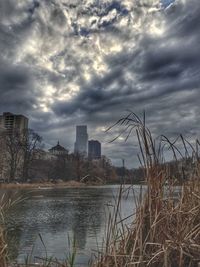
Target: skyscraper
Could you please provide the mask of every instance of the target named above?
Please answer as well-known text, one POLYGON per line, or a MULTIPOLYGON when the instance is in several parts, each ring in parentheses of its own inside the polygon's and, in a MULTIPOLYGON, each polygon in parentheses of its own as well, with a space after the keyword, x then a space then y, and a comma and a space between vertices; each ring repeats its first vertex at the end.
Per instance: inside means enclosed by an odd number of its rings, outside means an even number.
POLYGON ((28 141, 27 137, 28 131, 27 133, 28 125, 28 118, 22 115, 15 114, 8 112, 4 112, 0 117, 0 148, 1 152, 0 165, 1 163, 0 177, 5 178, 9 181, 17 178, 21 178, 22 174, 24 171, 24 164, 26 155, 25 148, 27 148, 27 141, 28 141))
POLYGON ((20 132, 25 131, 23 130, 28 129, 28 118, 22 115, 19 115, 8 112, 4 112, 3 115, 0 115, 0 128, 4 128, 8 134, 12 134, 14 130, 16 130, 20 132))
POLYGON ((79 153, 83 155, 87 155, 88 136, 87 131, 87 126, 85 125, 79 125, 77 126, 76 127, 76 139, 74 147, 74 151, 75 153, 79 153))
POLYGON ((88 143, 88 158, 92 160, 93 159, 100 159, 101 157, 101 143, 99 141, 95 140, 90 140, 88 143))

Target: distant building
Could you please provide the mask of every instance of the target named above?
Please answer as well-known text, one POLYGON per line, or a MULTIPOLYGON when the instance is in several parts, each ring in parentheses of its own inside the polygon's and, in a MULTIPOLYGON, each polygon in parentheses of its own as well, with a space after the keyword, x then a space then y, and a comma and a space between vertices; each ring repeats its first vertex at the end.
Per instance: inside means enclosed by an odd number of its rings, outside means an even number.
POLYGON ((83 155, 87 155, 88 138, 87 130, 87 126, 85 125, 80 125, 76 126, 76 139, 74 147, 74 153, 79 153, 83 155))
POLYGON ((60 155, 67 155, 68 154, 68 150, 64 148, 64 147, 59 144, 59 140, 57 144, 57 145, 53 147, 50 149, 49 150, 50 153, 57 156, 60 155))
POLYGON ((0 115, 0 128, 5 129, 8 134, 14 133, 12 132, 15 130, 16 130, 20 132, 24 131, 24 130, 28 129, 28 118, 22 115, 15 114, 8 112, 4 112, 3 115, 0 115))
POLYGON ((5 126, 4 128, 0 123, 0 135, 6 132, 5 126))
POLYGON ((88 158, 92 160, 93 159, 100 159, 101 157, 101 143, 99 141, 95 140, 90 140, 88 143, 88 158))
POLYGON ((8 112, 4 112, 3 115, 0 115, 0 149, 1 153, 0 162, 0 177, 8 180, 11 179, 16 179, 21 177, 24 161, 24 150, 22 145, 25 144, 26 146, 27 139, 25 138, 27 133, 28 125, 28 118, 22 115, 15 114, 8 112), (16 142, 12 141, 16 140, 16 142), (10 172, 13 171, 13 173, 10 172))
POLYGON ((57 156, 48 151, 47 151, 40 149, 36 149, 32 152, 34 153, 33 156, 34 154, 34 159, 39 160, 53 160, 57 159, 57 156))

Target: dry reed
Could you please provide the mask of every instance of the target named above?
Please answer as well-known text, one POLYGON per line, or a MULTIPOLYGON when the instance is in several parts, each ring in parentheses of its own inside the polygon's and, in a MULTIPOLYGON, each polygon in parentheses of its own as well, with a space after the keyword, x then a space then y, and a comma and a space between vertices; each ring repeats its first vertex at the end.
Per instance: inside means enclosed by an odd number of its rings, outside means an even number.
MULTIPOLYGON (((139 159, 143 168, 147 186, 147 190, 141 202, 139 201, 132 226, 127 227, 121 219, 119 227, 114 219, 110 219, 106 238, 105 249, 100 253, 96 262, 92 267, 124 267, 128 266, 141 267, 200 267, 200 172, 198 152, 198 140, 195 148, 180 135, 180 139, 184 149, 184 157, 177 165, 189 158, 192 166, 188 174, 189 178, 183 181, 178 197, 174 198, 176 189, 174 185, 173 175, 164 160, 164 154, 166 145, 171 149, 174 160, 183 155, 183 150, 179 150, 175 143, 170 142, 164 135, 156 142, 153 138, 150 130, 146 127, 145 118, 142 121, 135 113, 130 113, 127 117, 118 121, 115 125, 125 125, 124 133, 128 131, 128 137, 135 128, 140 149, 140 155, 139 159), (126 231, 121 231, 118 229, 126 229, 126 231)), ((114 217, 115 218, 118 211, 116 209, 114 217)), ((120 192, 119 201, 121 197, 120 192)))
POLYGON ((0 267, 8 267, 8 253, 7 236, 5 224, 6 224, 5 219, 6 215, 5 215, 7 211, 15 205, 19 200, 19 198, 15 197, 14 198, 14 199, 6 197, 5 193, 1 198, 0 201, 0 267))

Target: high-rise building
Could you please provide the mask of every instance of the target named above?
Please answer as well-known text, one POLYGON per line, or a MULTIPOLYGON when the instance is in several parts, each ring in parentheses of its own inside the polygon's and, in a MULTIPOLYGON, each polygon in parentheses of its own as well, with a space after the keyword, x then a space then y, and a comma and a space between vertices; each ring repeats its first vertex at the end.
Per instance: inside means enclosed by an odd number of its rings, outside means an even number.
POLYGON ((0 148, 1 152, 0 165, 0 177, 5 178, 9 181, 13 179, 20 178, 23 172, 25 153, 24 148, 27 146, 22 146, 27 144, 27 136, 28 122, 28 118, 22 115, 15 114, 8 112, 4 112, 0 117, 0 148))
POLYGON ((25 131, 23 130, 28 129, 28 118, 22 115, 19 115, 8 112, 4 112, 3 115, 0 115, 0 128, 4 128, 8 134, 10 134, 15 130, 16 130, 20 132, 25 131))
POLYGON ((88 158, 92 160, 93 159, 100 159, 101 157, 101 143, 99 141, 95 140, 90 140, 88 143, 88 158))
POLYGON ((75 153, 79 153, 85 155, 87 155, 88 136, 87 131, 87 126, 85 125, 79 125, 77 126, 76 127, 76 140, 74 146, 74 151, 75 153))

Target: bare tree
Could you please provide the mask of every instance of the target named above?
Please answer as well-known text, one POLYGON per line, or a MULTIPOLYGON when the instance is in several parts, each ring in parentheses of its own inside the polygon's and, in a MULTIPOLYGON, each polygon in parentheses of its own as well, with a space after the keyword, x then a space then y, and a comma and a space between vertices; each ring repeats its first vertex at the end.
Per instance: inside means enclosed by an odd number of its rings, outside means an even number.
POLYGON ((3 179, 5 178, 5 173, 6 169, 5 167, 6 163, 5 165, 6 161, 6 150, 5 139, 4 141, 5 137, 5 130, 0 129, 0 178, 3 179))
POLYGON ((8 182, 9 182, 13 181, 16 177, 17 170, 19 169, 19 166, 23 157, 23 153, 22 146, 23 139, 21 133, 16 129, 13 130, 13 131, 5 134, 6 155, 6 159, 8 168, 8 182))
POLYGON ((34 158, 34 152, 38 147, 39 149, 42 139, 39 135, 32 130, 31 129, 27 129, 23 131, 19 131, 18 129, 13 129, 12 132, 5 131, 5 132, 1 134, 0 139, 2 142, 1 148, 5 149, 1 151, 1 155, 4 151, 4 160, 3 158, 0 163, 0 168, 2 164, 2 167, 6 170, 7 176, 8 182, 14 181, 17 177, 22 179, 24 182, 28 177, 28 175, 31 163, 34 158))
POLYGON ((42 145, 42 137, 32 129, 28 129, 24 131, 23 136, 22 148, 23 152, 23 159, 22 176, 22 180, 25 181, 29 178, 29 172, 31 165, 32 161, 33 162, 36 150, 41 149, 42 145))

